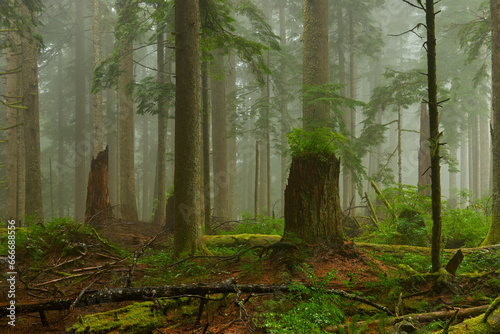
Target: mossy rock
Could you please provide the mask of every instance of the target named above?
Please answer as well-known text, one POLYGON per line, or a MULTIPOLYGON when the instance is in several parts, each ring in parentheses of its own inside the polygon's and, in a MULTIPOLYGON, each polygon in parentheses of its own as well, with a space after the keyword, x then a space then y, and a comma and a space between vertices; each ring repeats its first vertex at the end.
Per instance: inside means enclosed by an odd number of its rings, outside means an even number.
POLYGON ((254 245, 265 246, 270 244, 275 243, 280 241, 282 237, 279 235, 252 234, 251 234, 239 234, 235 235, 207 235, 203 236, 204 241, 206 245, 222 247, 233 247, 243 245, 254 245))
POLYGON ((79 321, 69 328, 65 329, 67 333, 77 334, 82 333, 88 333, 105 334, 114 331, 127 334, 148 333, 155 329, 166 325, 166 319, 165 315, 167 310, 175 308, 180 304, 188 302, 188 298, 182 298, 178 300, 166 299, 168 300, 158 300, 161 306, 159 309, 153 302, 145 302, 135 303, 126 307, 115 310, 87 315, 83 317, 78 318, 79 321))

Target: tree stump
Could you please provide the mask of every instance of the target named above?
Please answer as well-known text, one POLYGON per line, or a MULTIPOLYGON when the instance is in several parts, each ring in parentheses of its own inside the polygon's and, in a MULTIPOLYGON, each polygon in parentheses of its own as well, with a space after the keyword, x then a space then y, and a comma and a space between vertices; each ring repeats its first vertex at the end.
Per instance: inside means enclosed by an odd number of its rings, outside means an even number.
POLYGON ((92 159, 88 182, 87 193, 85 216, 85 222, 95 225, 99 224, 99 223, 108 219, 110 215, 110 202, 108 180, 108 148, 106 145, 106 149, 98 153, 97 157, 92 159))
POLYGON ((296 237, 307 243, 314 244, 325 242, 330 245, 336 247, 340 246, 343 242, 339 188, 340 161, 333 154, 329 156, 320 156, 316 154, 303 154, 293 158, 285 193, 285 222, 284 239, 292 239, 296 237))

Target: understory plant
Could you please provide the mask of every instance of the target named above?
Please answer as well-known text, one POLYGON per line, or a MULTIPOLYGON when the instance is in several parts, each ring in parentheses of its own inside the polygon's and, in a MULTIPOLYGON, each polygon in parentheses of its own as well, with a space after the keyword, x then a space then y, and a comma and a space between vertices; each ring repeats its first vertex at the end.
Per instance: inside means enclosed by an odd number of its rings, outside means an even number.
POLYGON ((345 321, 345 315, 340 305, 339 297, 335 295, 327 293, 325 288, 334 273, 325 276, 325 278, 320 280, 310 270, 308 273, 312 286, 306 286, 300 283, 291 283, 290 289, 293 293, 286 296, 279 302, 271 301, 267 304, 269 311, 262 314, 262 322, 261 326, 271 333, 281 334, 282 333, 322 333, 326 327, 340 325, 345 321))

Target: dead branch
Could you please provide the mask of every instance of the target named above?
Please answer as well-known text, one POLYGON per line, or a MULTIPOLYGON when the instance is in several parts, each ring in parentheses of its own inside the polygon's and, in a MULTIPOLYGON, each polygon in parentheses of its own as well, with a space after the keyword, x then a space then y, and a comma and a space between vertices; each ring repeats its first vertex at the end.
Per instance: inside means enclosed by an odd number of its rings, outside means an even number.
POLYGON ((128 274, 126 283, 126 287, 130 287, 134 276, 135 270, 139 257, 143 255, 145 250, 162 234, 166 232, 167 230, 165 229, 157 234, 152 238, 138 251, 134 251, 133 261, 131 266, 129 266, 129 272, 128 274))
POLYGON ((102 276, 100 276, 93 281, 86 287, 83 289, 75 300, 71 305, 69 309, 70 313, 74 308, 75 306, 86 292, 87 291, 92 287, 92 285, 102 278, 102 276))

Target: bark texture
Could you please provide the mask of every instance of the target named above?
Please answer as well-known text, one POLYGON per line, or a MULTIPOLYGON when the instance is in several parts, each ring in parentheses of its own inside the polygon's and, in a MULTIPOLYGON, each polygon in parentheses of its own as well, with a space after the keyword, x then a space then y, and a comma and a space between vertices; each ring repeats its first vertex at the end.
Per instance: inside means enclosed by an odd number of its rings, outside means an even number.
POLYGON ((137 221, 138 219, 135 184, 135 173, 134 168, 135 164, 134 143, 134 110, 132 94, 128 86, 133 79, 133 47, 132 38, 125 43, 124 54, 119 66, 122 72, 120 76, 118 85, 119 97, 119 124, 118 128, 120 177, 120 206, 122 219, 130 221, 137 221))
POLYGON ((201 74, 202 90, 202 139, 203 161, 203 184, 204 216, 205 234, 212 234, 211 188, 210 167, 210 116, 208 86, 208 62, 204 61, 202 64, 201 74))
POLYGON ((441 193, 440 158, 440 138, 442 134, 439 131, 439 118, 437 94, 436 55, 435 18, 434 0, 426 0, 427 51, 428 79, 428 94, 429 116, 430 138, 431 174, 431 184, 432 216, 433 224, 432 231, 431 252, 432 272, 436 272, 442 267, 441 262, 440 255, 442 240, 441 193))
POLYGON ((236 107, 237 103, 236 100, 236 63, 234 54, 228 54, 228 60, 229 64, 227 80, 226 81, 226 99, 227 121, 227 138, 228 160, 228 167, 229 181, 228 188, 229 212, 228 210, 229 219, 237 219, 237 198, 238 200, 237 191, 237 137, 236 139, 237 125, 236 121, 238 117, 236 107))
POLYGON ((339 184, 340 161, 333 155, 327 159, 312 154, 308 154, 293 158, 287 186, 285 190, 285 239, 298 237, 305 242, 313 244, 325 242, 333 246, 337 246, 342 243, 343 237, 341 219, 340 197, 338 192, 339 184))
MULTIPOLYGON (((93 157, 96 158, 98 154, 102 149, 103 141, 102 116, 103 118, 103 99, 102 92, 100 89, 93 97, 93 127, 94 131, 93 148, 93 157)), ((93 27, 92 25, 93 33, 93 64, 94 68, 101 63, 101 21, 100 0, 93 0, 93 27)))
MULTIPOLYGON (((328 0, 304 0, 303 7, 303 84, 309 86, 325 84, 329 82, 328 49, 328 0)), ((305 128, 311 129, 320 126, 328 125, 329 115, 329 110, 328 105, 321 103, 307 105, 303 107, 303 122, 305 128)))
POLYGON ((427 104, 422 103, 420 113, 420 143, 418 157, 419 164, 418 165, 418 185, 423 188, 419 189, 420 194, 427 196, 431 196, 431 191, 430 186, 431 182, 429 169, 431 164, 430 160, 429 139, 430 135, 429 130, 429 117, 427 108, 427 104))
POLYGON ((229 216, 228 189, 229 177, 227 169, 227 146, 226 123, 226 80, 224 70, 224 58, 223 54, 219 52, 214 52, 214 74, 216 77, 211 79, 212 97, 212 135, 213 165, 214 216, 220 221, 227 221, 229 216))
POLYGON ((199 18, 199 2, 195 0, 175 0, 175 16, 176 84, 175 119, 175 168, 174 185, 175 207, 174 240, 174 257, 178 257, 183 251, 193 253, 202 249, 201 214, 201 137, 200 90, 199 18))
MULTIPOLYGON (((286 186, 286 182, 288 174, 288 167, 290 163, 290 158, 288 150, 288 146, 287 135, 290 130, 290 118, 288 108, 289 99, 288 92, 285 86, 288 76, 286 72, 287 69, 286 64, 286 57, 283 52, 280 60, 281 62, 278 74, 278 78, 281 83, 279 87, 280 130, 280 143, 281 147, 280 162, 280 179, 281 183, 280 188, 280 210, 284 212, 284 191, 286 186)), ((285 3, 280 1, 279 6, 279 21, 280 41, 280 45, 283 49, 286 48, 286 44, 287 40, 286 35, 286 24, 285 3)))
POLYGON ((75 156, 75 218, 79 220, 84 218, 85 213, 86 187, 86 173, 87 145, 91 145, 86 140, 85 135, 86 129, 85 125, 86 119, 85 115, 86 109, 86 94, 85 87, 86 83, 85 62, 85 44, 84 7, 85 3, 84 0, 76 0, 75 4, 75 88, 75 140, 74 144, 75 156))
POLYGON ((85 222, 96 225, 105 220, 109 217, 110 206, 109 185, 108 181, 109 177, 108 168, 108 146, 106 149, 98 153, 97 157, 92 159, 88 182, 85 218, 85 222))
POLYGON ((483 243, 485 245, 500 244, 500 115, 499 117, 500 109, 500 0, 491 0, 490 4, 491 8, 492 24, 492 100, 493 115, 492 154, 492 218, 490 228, 487 236, 483 243))
MULTIPOLYGON (((165 223, 166 215, 166 186, 167 182, 166 171, 166 157, 167 151, 166 147, 168 118, 168 100, 165 94, 164 89, 158 99, 158 138, 156 176, 157 180, 155 198, 157 200, 156 207, 154 214, 154 221, 155 225, 160 226, 165 223)), ((158 70, 157 79, 157 83, 161 85, 165 84, 166 75, 165 70, 166 65, 165 58, 164 34, 159 32, 157 39, 157 66, 158 70)))
MULTIPOLYGON (((36 42, 27 38, 22 38, 22 79, 23 105, 25 108, 23 112, 24 116, 24 127, 25 143, 24 141, 26 170, 25 179, 25 215, 35 221, 39 221, 43 220, 43 207, 42 198, 41 175, 40 141, 39 122, 39 111, 38 78, 37 49, 36 42)), ((23 4, 22 9, 23 15, 30 16, 28 9, 23 4)))
POLYGON ((14 44, 6 50, 6 59, 7 73, 5 77, 6 81, 6 92, 5 90, 7 128, 6 133, 7 137, 6 150, 6 183, 7 187, 6 198, 6 220, 14 219, 17 223, 24 219, 24 215, 21 216, 19 210, 20 205, 19 191, 21 187, 18 183, 18 174, 24 170, 19 163, 18 159, 22 152, 18 151, 20 142, 19 136, 21 128, 21 124, 18 117, 22 114, 20 83, 21 84, 20 78, 21 68, 20 59, 19 38, 16 32, 10 32, 10 37, 14 44))

